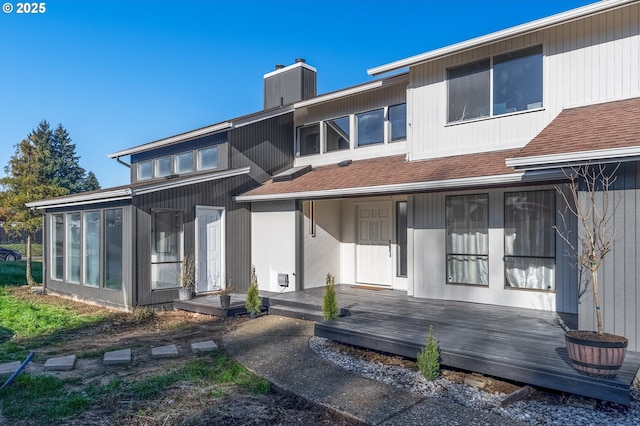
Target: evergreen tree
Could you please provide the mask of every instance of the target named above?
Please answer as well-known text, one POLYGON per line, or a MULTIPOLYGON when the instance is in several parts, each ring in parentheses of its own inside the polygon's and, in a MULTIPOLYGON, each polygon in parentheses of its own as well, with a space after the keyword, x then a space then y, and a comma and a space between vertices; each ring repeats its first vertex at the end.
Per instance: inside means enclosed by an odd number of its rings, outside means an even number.
POLYGON ((92 171, 89 171, 86 178, 84 182, 83 189, 85 191, 92 191, 101 189, 101 187, 95 175, 92 171))
POLYGON ((42 213, 26 207, 26 203, 67 194, 68 190, 52 184, 44 179, 44 169, 49 151, 40 149, 38 145, 46 135, 46 122, 43 122, 36 131, 32 132, 26 139, 16 146, 14 153, 5 169, 6 176, 0 179, 0 184, 3 190, 0 194, 0 215, 6 217, 5 230, 20 233, 27 235, 27 265, 26 272, 28 285, 35 285, 34 279, 31 274, 31 248, 34 233, 42 226, 42 213))
POLYGON ((49 178, 52 183, 58 186, 68 189, 70 193, 77 193, 85 190, 85 171, 79 164, 80 157, 75 153, 76 146, 72 141, 66 129, 60 123, 51 136, 50 143, 50 150, 51 154, 49 167, 53 167, 53 174, 49 178))

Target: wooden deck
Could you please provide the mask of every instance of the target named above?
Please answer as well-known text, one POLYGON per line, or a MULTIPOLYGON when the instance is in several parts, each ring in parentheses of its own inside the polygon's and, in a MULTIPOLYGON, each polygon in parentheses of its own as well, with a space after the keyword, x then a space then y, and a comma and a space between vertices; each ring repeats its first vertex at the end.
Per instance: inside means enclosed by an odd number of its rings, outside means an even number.
POLYGON ((293 293, 265 294, 265 303, 269 305, 270 312, 301 318, 316 320, 315 335, 336 341, 413 358, 425 344, 429 325, 433 325, 434 335, 439 342, 443 365, 476 372, 531 385, 628 405, 630 401, 629 390, 640 364, 640 353, 628 352, 622 369, 615 379, 599 379, 580 374, 572 368, 565 348, 563 327, 576 328, 577 316, 518 308, 407 297, 405 292, 364 289, 340 284, 336 289, 340 308, 348 310, 350 315, 331 322, 321 321, 320 313, 324 288, 319 288, 293 293))

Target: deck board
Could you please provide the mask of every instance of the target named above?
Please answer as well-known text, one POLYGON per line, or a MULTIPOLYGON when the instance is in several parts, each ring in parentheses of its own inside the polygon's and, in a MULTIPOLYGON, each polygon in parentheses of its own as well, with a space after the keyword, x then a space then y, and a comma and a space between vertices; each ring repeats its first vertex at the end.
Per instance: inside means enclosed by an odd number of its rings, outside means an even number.
MULTIPOLYGON (((425 344, 429 325, 433 325, 434 335, 439 342, 443 365, 477 372, 532 385, 629 405, 629 390, 640 364, 640 353, 629 351, 622 369, 615 379, 600 379, 583 375, 572 368, 566 352, 563 329, 576 327, 577 316, 510 307, 409 297, 403 292, 384 290, 376 291, 339 284, 336 288, 339 307, 349 309, 350 315, 331 322, 316 322, 316 335, 337 341, 413 358, 425 344)), ((321 310, 323 287, 292 293, 265 293, 267 303, 273 305, 299 306, 305 309, 321 310)))

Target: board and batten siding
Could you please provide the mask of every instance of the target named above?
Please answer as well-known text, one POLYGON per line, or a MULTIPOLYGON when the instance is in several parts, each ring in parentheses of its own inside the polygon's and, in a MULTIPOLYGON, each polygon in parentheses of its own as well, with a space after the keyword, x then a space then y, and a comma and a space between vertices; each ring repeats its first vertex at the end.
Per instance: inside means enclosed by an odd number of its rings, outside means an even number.
MULTIPOLYGON (((298 109, 295 112, 295 128, 319 122, 325 120, 340 118, 352 114, 356 114, 394 105, 402 104, 407 102, 407 82, 403 82, 370 90, 366 92, 298 109)), ((355 160, 388 155, 398 155, 405 154, 407 146, 405 140, 391 143, 367 146, 300 157, 295 159, 295 166, 302 166, 309 165, 316 166, 337 163, 347 159, 355 160)), ((352 135, 355 131, 352 125, 351 131, 352 135)), ((293 139, 297 137, 294 130, 293 139)), ((296 149, 293 143, 292 150, 296 149)))
MULTIPOLYGON (((115 308, 129 310, 136 306, 133 291, 135 257, 133 253, 133 243, 126 237, 133 234, 133 224, 132 208, 129 201, 119 201, 121 202, 104 203, 53 209, 47 210, 45 225, 45 247, 43 261, 45 266, 44 277, 48 289, 55 293, 83 301, 87 301, 115 308), (113 209, 116 208, 123 208, 123 244, 122 249, 123 265, 122 290, 113 290, 102 287, 92 287, 51 279, 49 268, 52 244, 51 237, 50 218, 52 214, 64 214, 69 213, 113 209)), ((105 268, 101 259, 101 269, 105 268)), ((104 230, 102 230, 101 240, 104 234, 104 230)))
POLYGON ((575 106, 640 95, 640 4, 636 4, 492 44, 423 64, 411 67, 408 94, 408 149, 411 160, 519 147, 523 146, 533 138, 565 108, 575 106), (446 73, 448 68, 469 63, 495 55, 541 44, 543 48, 543 108, 539 109, 457 123, 447 124, 447 90, 446 73))
POLYGON ((250 272, 250 246, 251 234, 249 205, 240 203, 236 203, 229 194, 233 194, 239 188, 245 187, 250 179, 246 176, 238 176, 229 178, 159 191, 141 195, 135 198, 137 232, 136 236, 137 258, 137 296, 139 305, 145 305, 169 303, 178 297, 177 287, 172 289, 151 290, 151 212, 155 209, 168 209, 182 211, 183 219, 184 254, 195 254, 195 210, 198 205, 224 208, 226 226, 224 246, 226 263, 226 278, 237 291, 243 291, 248 288, 250 272))
MULTIPOLYGON (((609 201, 609 206, 612 210, 617 202, 612 225, 615 229, 615 240, 613 249, 606 257, 598 273, 599 290, 605 331, 625 336, 629 339, 629 350, 640 351, 640 282, 638 260, 640 253, 638 247, 640 239, 640 162, 628 162, 621 164, 609 201)), ((579 311, 579 327, 583 329, 596 330, 596 323, 592 289, 589 285, 580 298, 579 311)), ((582 193, 582 199, 585 203, 586 195, 582 193)), ((588 278, 586 273, 584 279, 588 278)))
MULTIPOLYGON (((413 228, 409 230, 413 240, 413 262, 412 294, 418 297, 492 304, 577 314, 577 270, 571 266, 571 261, 566 255, 568 246, 556 235, 556 292, 533 291, 516 289, 505 289, 504 258, 504 201, 505 193, 514 191, 555 190, 553 186, 546 186, 532 186, 470 191, 442 192, 414 195, 413 200, 413 228), (489 286, 446 284, 446 245, 445 196, 452 195, 488 193, 489 197, 489 286)), ((562 221, 559 208, 563 203, 561 194, 556 194, 556 224, 562 221)))

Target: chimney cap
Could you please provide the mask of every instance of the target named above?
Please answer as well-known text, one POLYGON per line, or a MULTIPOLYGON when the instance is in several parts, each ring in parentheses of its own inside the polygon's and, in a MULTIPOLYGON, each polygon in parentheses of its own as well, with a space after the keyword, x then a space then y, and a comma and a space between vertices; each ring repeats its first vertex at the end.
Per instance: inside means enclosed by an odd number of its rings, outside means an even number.
POLYGON ((275 70, 277 70, 281 69, 285 67, 285 65, 281 64, 276 64, 275 66, 275 70))
POLYGON ((295 63, 306 63, 306 60, 303 58, 296 58, 295 61, 295 63))

